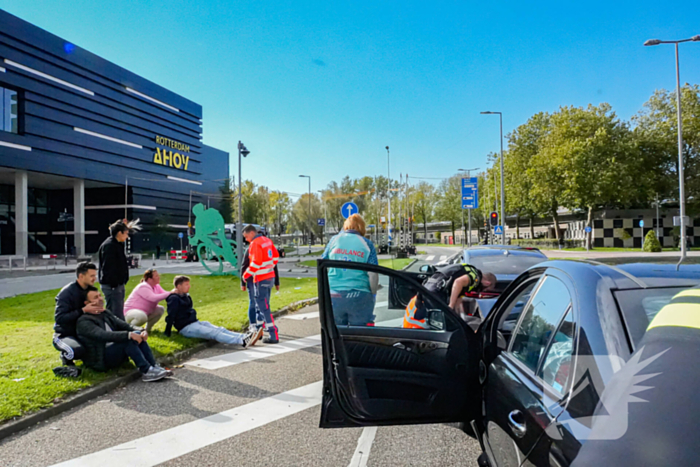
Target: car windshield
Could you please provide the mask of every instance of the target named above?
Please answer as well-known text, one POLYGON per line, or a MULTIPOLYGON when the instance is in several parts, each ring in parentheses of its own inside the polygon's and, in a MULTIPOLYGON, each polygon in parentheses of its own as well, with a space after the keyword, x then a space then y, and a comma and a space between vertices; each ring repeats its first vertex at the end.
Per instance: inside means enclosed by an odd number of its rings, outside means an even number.
POLYGON ((530 267, 547 260, 547 258, 525 255, 504 254, 501 253, 492 255, 479 255, 477 256, 471 255, 469 259, 469 263, 474 266, 483 271, 491 272, 496 275, 504 275, 509 274, 518 275, 530 267))
POLYGON ((642 289, 620 290, 613 292, 623 315, 634 347, 638 345, 651 321, 665 305, 669 303, 674 296, 683 290, 690 288, 690 286, 685 287, 656 288, 642 289))

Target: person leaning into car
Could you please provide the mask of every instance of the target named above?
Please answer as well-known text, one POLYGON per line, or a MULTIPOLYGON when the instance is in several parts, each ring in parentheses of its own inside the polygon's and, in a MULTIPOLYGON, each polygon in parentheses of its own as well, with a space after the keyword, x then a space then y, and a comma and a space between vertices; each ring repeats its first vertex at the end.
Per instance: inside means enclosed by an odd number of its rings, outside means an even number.
MULTIPOLYGON (((461 297, 470 292, 487 291, 492 290, 496 284, 496 278, 492 273, 484 272, 469 264, 463 263, 439 268, 432 276, 425 281, 424 285, 428 290, 444 294, 446 298, 449 292, 449 306, 458 314, 462 314, 461 297)), ((403 328, 424 329, 430 329, 427 321, 426 308, 419 292, 411 300, 406 308, 403 324, 403 328)))

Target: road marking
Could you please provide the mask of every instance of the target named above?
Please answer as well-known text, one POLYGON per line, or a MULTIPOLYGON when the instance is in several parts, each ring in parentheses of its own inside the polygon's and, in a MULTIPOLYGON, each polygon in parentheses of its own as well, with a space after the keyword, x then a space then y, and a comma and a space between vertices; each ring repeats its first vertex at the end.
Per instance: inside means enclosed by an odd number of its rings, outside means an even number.
POLYGON ((426 261, 432 261, 435 257, 434 255, 430 255, 425 258, 426 261))
POLYGON ((234 365, 274 356, 309 347, 321 345, 321 335, 315 335, 310 337, 289 341, 283 341, 278 344, 255 347, 245 350, 229 353, 208 358, 195 360, 185 363, 185 365, 197 367, 210 370, 215 370, 234 365))
POLYGON ((358 442, 355 452, 350 462, 349 467, 366 467, 373 442, 377 431, 377 427, 365 427, 363 430, 358 442))
POLYGON ((440 261, 444 261, 447 257, 446 255, 441 255, 440 257, 440 261))
POLYGON ((282 317, 283 319, 302 320, 310 319, 319 317, 319 312, 308 312, 310 313, 296 314, 286 315, 282 317))
POLYGON ((154 434, 55 465, 63 467, 95 466, 106 467, 149 467, 157 465, 257 428, 321 404, 322 396, 322 381, 314 383, 263 399, 216 414, 171 428, 154 434))

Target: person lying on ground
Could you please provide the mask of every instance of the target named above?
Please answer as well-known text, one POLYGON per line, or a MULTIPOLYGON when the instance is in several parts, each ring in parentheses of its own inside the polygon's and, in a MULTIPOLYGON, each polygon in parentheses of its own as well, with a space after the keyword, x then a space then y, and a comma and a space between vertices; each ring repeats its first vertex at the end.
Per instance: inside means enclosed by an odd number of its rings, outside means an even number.
POLYGON ((142 327, 146 324, 146 330, 149 334, 153 327, 161 318, 165 312, 165 308, 157 303, 165 299, 172 293, 163 289, 160 284, 160 277, 157 269, 149 269, 145 271, 140 283, 133 290, 127 299, 124 305, 125 317, 125 321, 133 326, 142 327))
POLYGON ((64 366, 74 366, 74 360, 82 360, 85 350, 78 340, 76 332, 77 319, 85 313, 100 313, 101 309, 91 304, 85 304, 83 299, 85 291, 89 286, 93 286, 97 278, 97 268, 95 264, 88 262, 82 262, 77 265, 76 272, 77 280, 63 287, 55 299, 55 318, 53 342, 53 346, 61 352, 61 360, 64 366))
POLYGON ((171 295, 167 299, 167 310, 165 335, 170 337, 172 326, 176 328, 181 335, 190 338, 199 338, 213 340, 225 344, 238 344, 246 348, 254 345, 259 338, 259 334, 249 331, 244 334, 233 332, 205 321, 198 321, 192 299, 189 295, 190 285, 190 278, 186 276, 177 276, 174 280, 174 288, 171 295))
POLYGON ((84 314, 77 320, 77 336, 84 345, 86 351, 83 361, 87 367, 97 371, 104 371, 121 366, 129 357, 143 375, 143 381, 150 382, 159 380, 171 375, 172 373, 158 365, 147 342, 148 333, 142 329, 134 327, 113 315, 110 311, 104 309, 104 302, 99 291, 94 286, 87 286, 84 297, 84 303, 93 305, 102 311, 94 314, 84 314))

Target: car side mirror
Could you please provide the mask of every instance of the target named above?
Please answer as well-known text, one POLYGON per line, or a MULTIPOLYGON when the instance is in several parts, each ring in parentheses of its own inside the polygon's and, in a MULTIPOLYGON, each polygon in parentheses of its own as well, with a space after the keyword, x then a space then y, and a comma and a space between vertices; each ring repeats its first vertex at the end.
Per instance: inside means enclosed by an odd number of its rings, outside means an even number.
POLYGON ((424 264, 426 265, 421 266, 419 270, 422 273, 427 273, 431 274, 435 272, 435 267, 429 264, 424 264))
POLYGON ((446 327, 445 323, 445 319, 443 311, 439 309, 428 309, 427 312, 427 321, 431 329, 436 330, 444 330, 446 327))

